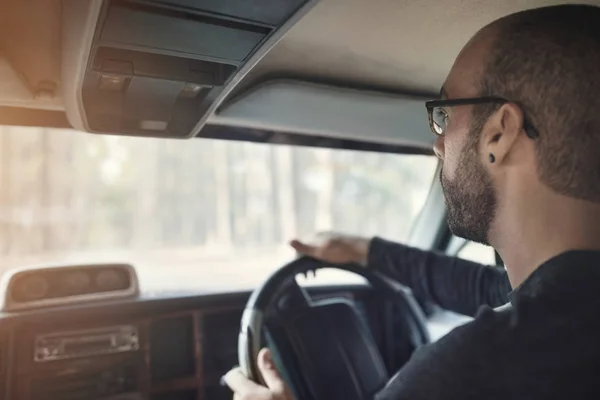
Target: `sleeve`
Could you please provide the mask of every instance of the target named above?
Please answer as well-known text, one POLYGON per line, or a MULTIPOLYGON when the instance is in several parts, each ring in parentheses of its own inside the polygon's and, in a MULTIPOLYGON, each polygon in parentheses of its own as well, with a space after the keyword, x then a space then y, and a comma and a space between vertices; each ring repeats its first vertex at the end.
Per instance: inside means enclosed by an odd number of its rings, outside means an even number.
POLYGON ((487 266, 458 258, 423 250, 392 242, 376 237, 371 242, 368 258, 368 266, 411 288, 416 297, 436 304, 443 308, 465 315, 475 316, 480 306, 487 305, 493 308, 500 306, 508 302, 511 289, 507 274, 503 268, 487 266))

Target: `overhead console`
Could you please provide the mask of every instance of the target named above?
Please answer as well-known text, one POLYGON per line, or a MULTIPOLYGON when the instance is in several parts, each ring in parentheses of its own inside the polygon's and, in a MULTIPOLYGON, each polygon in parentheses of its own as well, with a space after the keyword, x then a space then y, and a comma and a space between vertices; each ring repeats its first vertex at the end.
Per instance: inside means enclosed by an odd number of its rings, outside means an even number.
POLYGON ((63 10, 67 15, 63 37, 63 82, 76 82, 65 88, 67 114, 74 127, 96 132, 148 136, 175 137, 190 137, 198 132, 211 112, 240 79, 266 52, 314 0, 173 0, 163 1, 121 0, 83 2, 73 0, 65 2, 63 10), (73 18, 77 12, 85 13, 85 17, 73 18))

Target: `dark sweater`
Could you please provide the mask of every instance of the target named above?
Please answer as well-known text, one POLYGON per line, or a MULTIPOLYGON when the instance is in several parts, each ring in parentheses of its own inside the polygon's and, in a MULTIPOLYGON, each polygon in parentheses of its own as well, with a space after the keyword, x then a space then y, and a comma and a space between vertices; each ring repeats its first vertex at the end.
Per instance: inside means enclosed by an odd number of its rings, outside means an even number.
POLYGON ((377 400, 490 399, 600 399, 600 295, 600 251, 574 251, 565 253, 545 262, 520 286, 511 293, 505 273, 501 270, 405 247, 377 239, 373 243, 369 261, 379 269, 409 286, 417 293, 448 309, 476 316, 473 321, 457 328, 435 343, 420 348, 382 391, 377 396, 377 400), (492 308, 501 305, 509 299, 512 306, 495 312, 492 308))

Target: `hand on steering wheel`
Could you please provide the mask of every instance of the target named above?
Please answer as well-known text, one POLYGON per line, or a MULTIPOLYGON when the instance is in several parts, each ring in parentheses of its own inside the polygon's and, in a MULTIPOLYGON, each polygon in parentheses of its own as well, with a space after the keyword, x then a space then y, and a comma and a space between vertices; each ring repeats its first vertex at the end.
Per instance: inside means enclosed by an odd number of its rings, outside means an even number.
POLYGON ((312 240, 308 241, 293 240, 290 244, 300 255, 307 256, 322 261, 334 264, 358 264, 366 267, 371 239, 332 232, 319 232, 312 240))
MULTIPOLYGON (((260 373, 266 386, 262 386, 247 378, 241 368, 237 367, 228 372, 223 378, 226 383, 234 393, 234 400, 295 400, 289 388, 277 370, 272 360, 270 350, 263 348, 259 353, 256 361, 260 373)), ((368 254, 370 239, 328 232, 317 233, 313 240, 307 241, 293 240, 290 244, 299 254, 335 264, 342 264, 353 263, 365 266, 368 254)))
POLYGON ((295 400, 289 388, 280 375, 273 362, 270 351, 265 348, 260 351, 257 360, 257 364, 260 372, 265 382, 266 386, 259 385, 249 379, 244 375, 239 367, 231 370, 223 378, 225 382, 234 393, 234 400, 295 400))

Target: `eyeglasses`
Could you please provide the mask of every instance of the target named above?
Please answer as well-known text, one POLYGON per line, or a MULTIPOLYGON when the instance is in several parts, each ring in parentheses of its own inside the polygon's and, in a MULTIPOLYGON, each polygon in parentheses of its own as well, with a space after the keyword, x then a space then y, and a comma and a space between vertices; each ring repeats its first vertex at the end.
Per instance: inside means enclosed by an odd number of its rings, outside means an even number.
MULTIPOLYGON (((507 103, 516 103, 506 99, 498 97, 480 97, 476 98, 450 99, 434 100, 426 102, 426 106, 428 113, 429 123, 431 131, 437 136, 443 136, 446 130, 448 115, 444 108, 449 107, 467 105, 474 105, 490 103, 504 104, 507 103)), ((539 135, 538 131, 525 118, 524 127, 527 136, 533 139, 537 138, 539 135)))

